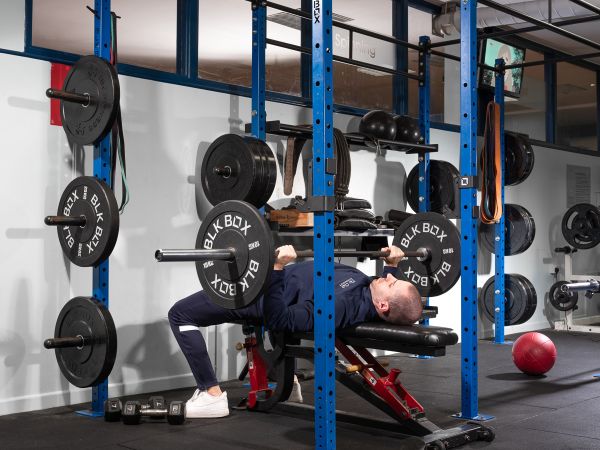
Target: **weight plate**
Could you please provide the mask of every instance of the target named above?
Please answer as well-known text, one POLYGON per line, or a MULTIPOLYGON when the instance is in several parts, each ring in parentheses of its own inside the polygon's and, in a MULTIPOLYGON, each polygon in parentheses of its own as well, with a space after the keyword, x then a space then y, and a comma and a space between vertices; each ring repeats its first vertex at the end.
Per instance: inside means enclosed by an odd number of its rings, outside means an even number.
POLYGON ((527 294, 527 299, 531 299, 528 303, 525 313, 523 317, 519 323, 523 323, 530 319, 533 315, 537 306, 537 293, 531 281, 524 276, 520 274, 514 274, 520 281, 525 290, 527 294))
MULTIPOLYGON (((535 237, 535 223, 529 211, 520 205, 510 204, 505 204, 505 256, 515 255, 526 251, 531 245, 535 237)), ((479 222, 479 234, 481 238, 481 243, 484 248, 491 253, 495 253, 495 224, 486 224, 479 222)))
MULTIPOLYGON (((430 160, 429 170, 430 178, 430 211, 442 214, 451 211, 456 215, 459 211, 459 205, 460 201, 456 194, 456 184, 460 174, 454 166, 446 161, 430 160)), ((405 186, 405 196, 410 206, 415 212, 419 212, 419 188, 418 184, 419 172, 419 165, 417 164, 409 173, 405 186)))
POLYGON ((415 251, 421 248, 429 249, 430 257, 421 261, 417 258, 412 257, 403 259, 398 266, 397 277, 410 282, 415 285, 423 297, 428 297, 441 295, 451 289, 460 277, 461 272, 460 253, 460 234, 456 227, 447 219, 439 213, 428 212, 413 215, 406 219, 396 231, 394 238, 394 244, 404 251, 415 251))
POLYGON ((277 174, 277 168, 275 158, 269 146, 264 142, 258 139, 250 138, 249 145, 253 146, 255 152, 260 156, 260 174, 257 178, 256 183, 256 188, 252 191, 256 193, 254 201, 250 201, 248 202, 258 207, 264 206, 270 198, 273 192, 275 186, 277 174))
POLYGON ((510 133, 505 133, 504 137, 505 151, 505 185, 516 185, 525 181, 532 171, 535 159, 533 150, 527 138, 521 135, 510 133))
POLYGON ((264 194, 265 185, 264 178, 265 172, 263 151, 253 138, 248 138, 245 142, 247 143, 248 149, 253 155, 256 162, 256 170, 254 178, 252 181, 252 185, 248 194, 245 199, 236 199, 239 200, 245 201, 253 205, 259 205, 259 203, 264 194))
POLYGON ((83 336, 89 343, 82 347, 60 348, 55 349, 56 358, 60 369, 65 378, 72 384, 81 388, 95 386, 108 377, 114 365, 117 349, 117 334, 113 320, 107 308, 91 297, 74 297, 64 306, 59 314, 56 322, 54 338, 83 336))
POLYGON ((575 205, 568 210, 563 217, 562 222, 562 233, 567 242, 572 246, 579 249, 589 249, 594 247, 600 243, 600 210, 592 204, 581 203, 575 205))
POLYGON ((216 139, 209 147, 202 161, 201 174, 202 187, 209 202, 215 206, 224 201, 235 200, 246 201, 257 207, 262 207, 273 191, 277 173, 275 159, 270 149, 264 142, 252 137, 246 137, 233 134, 226 134, 216 139))
POLYGON ((233 248, 236 255, 235 261, 209 260, 196 262, 197 273, 202 287, 214 303, 228 309, 238 309, 252 304, 260 297, 268 286, 271 272, 273 268, 275 250, 270 228, 264 218, 255 207, 245 202, 230 199, 219 204, 210 211, 201 224, 196 243, 196 249, 233 248))
POLYGON ((94 56, 84 56, 77 61, 67 75, 63 87, 64 91, 81 94, 86 94, 90 96, 90 102, 87 106, 72 102, 61 101, 61 115, 63 128, 70 141, 80 145, 97 144, 111 130, 116 119, 120 98, 120 88, 117 74, 115 69, 107 60, 94 56))
POLYGON ((560 281, 553 284, 550 289, 549 294, 549 301, 557 310, 562 311, 568 311, 572 310, 576 307, 578 300, 578 292, 563 292, 561 289, 562 286, 569 283, 566 281, 560 281))
MULTIPOLYGON (((537 297, 535 289, 529 280, 523 276, 518 274, 505 274, 505 301, 504 306, 505 326, 521 324, 529 320, 534 313, 537 305, 537 297)), ((479 304, 486 318, 492 322, 495 322, 495 277, 491 276, 485 283, 479 294, 479 304)))
POLYGON ((57 227, 59 241, 65 255, 75 264, 82 267, 96 266, 102 261, 110 256, 116 243, 119 231, 119 216, 118 205, 113 192, 105 182, 94 177, 84 176, 75 179, 66 187, 60 199, 57 214, 72 217, 84 216, 86 220, 85 226, 61 226, 57 227))

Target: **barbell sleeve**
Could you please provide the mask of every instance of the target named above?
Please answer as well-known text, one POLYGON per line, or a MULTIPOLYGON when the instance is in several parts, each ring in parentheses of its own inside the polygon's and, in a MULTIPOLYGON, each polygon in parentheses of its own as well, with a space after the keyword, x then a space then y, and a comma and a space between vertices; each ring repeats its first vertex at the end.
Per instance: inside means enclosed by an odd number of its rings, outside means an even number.
MULTIPOLYGON (((183 262, 211 260, 231 260, 235 259, 235 253, 234 249, 228 248, 223 249, 184 249, 180 250, 166 249, 160 249, 155 252, 155 259, 159 262, 183 262)), ((390 256, 390 251, 367 251, 346 249, 334 249, 334 257, 383 258, 390 256)), ((403 254, 407 257, 415 257, 424 260, 430 257, 430 251, 424 248, 420 248, 413 251, 407 251, 403 254)), ((296 254, 298 258, 314 257, 314 250, 297 250, 296 254)))
POLYGON ((223 167, 215 167, 213 170, 214 173, 224 178, 229 178, 232 174, 232 170, 230 166, 225 166, 223 167))
POLYGON ((225 248, 223 249, 188 249, 184 250, 160 249, 155 252, 155 259, 159 262, 176 262, 214 260, 230 260, 235 258, 235 252, 233 249, 225 248))
POLYGON ((87 339, 82 336, 78 336, 74 337, 69 337, 49 338, 44 341, 44 347, 47 349, 59 348, 63 348, 82 347, 86 345, 87 339))
POLYGON ((583 291, 600 292, 600 283, 596 280, 588 280, 590 281, 583 282, 571 283, 563 284, 560 290, 566 293, 568 292, 583 291))
POLYGON ((89 106, 91 99, 90 94, 82 94, 49 88, 46 92, 46 97, 56 99, 73 103, 77 103, 85 106, 89 106))
POLYGON ((49 226, 85 226, 86 222, 87 222, 85 216, 72 216, 74 217, 66 216, 47 216, 44 220, 45 224, 49 226))

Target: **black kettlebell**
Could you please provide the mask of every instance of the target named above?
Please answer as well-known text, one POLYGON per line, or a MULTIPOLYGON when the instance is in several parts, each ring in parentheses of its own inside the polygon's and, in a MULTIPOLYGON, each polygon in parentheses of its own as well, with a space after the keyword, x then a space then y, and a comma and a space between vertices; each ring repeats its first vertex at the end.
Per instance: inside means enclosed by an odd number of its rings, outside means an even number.
POLYGON ((396 124, 392 115, 392 114, 382 110, 372 110, 365 114, 361 119, 359 126, 359 132, 372 138, 392 140, 395 139, 396 133, 396 124))

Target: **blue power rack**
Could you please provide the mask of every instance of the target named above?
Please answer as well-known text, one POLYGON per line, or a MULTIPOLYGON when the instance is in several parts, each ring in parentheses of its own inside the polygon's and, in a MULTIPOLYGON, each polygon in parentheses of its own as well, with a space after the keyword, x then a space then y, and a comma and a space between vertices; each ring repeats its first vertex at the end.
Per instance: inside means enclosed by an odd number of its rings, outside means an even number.
MULTIPOLYGON (((497 344, 504 344, 505 308, 505 230, 504 204, 505 192, 504 186, 505 176, 505 171, 503 166, 501 173, 501 200, 502 214, 500 222, 495 225, 495 278, 494 282, 495 296, 494 300, 495 324, 494 342, 497 344)), ((503 70, 504 64, 504 59, 497 59, 494 64, 498 70, 495 74, 495 102, 499 105, 500 111, 500 161, 505 162, 504 133, 504 74, 503 70)))
MULTIPOLYGON (((425 144, 430 144, 430 58, 431 58, 427 48, 431 39, 427 36, 421 36, 419 40, 419 76, 423 78, 419 82, 419 121, 421 134, 424 139, 425 144)), ((419 200, 419 212, 426 212, 430 210, 430 173, 429 166, 430 156, 428 152, 424 152, 419 155, 419 174, 418 178, 419 200)), ((427 318, 420 322, 425 325, 429 325, 429 319, 427 318)), ((428 359, 428 356, 420 356, 421 359, 428 359)), ((426 301, 426 305, 429 306, 429 297, 426 301)))
POLYGON ((477 164, 477 28, 476 24, 477 14, 477 0, 464 0, 460 6, 461 23, 460 64, 461 79, 460 90, 460 161, 461 233, 462 237, 461 256, 462 269, 461 276, 461 412, 456 416, 469 419, 484 420, 490 418, 478 413, 478 358, 477 313, 477 232, 476 206, 477 194, 476 186, 477 164))
POLYGON ((316 199, 322 199, 322 207, 314 213, 314 236, 313 243, 315 255, 314 278, 314 293, 315 387, 315 448, 333 449, 336 445, 336 425, 335 346, 334 290, 333 275, 334 268, 333 257, 334 241, 333 208, 327 208, 333 195, 333 173, 327 173, 327 160, 333 157, 333 47, 332 0, 317 0, 312 3, 312 98, 313 120, 313 194, 316 199))
MULTIPOLYGON (((110 61, 111 55, 111 0, 95 0, 94 27, 94 55, 110 61)), ((94 146, 94 155, 93 170, 94 176, 105 181, 111 188, 110 166, 110 133, 99 144, 94 146)), ((108 258, 93 269, 93 297, 100 301, 104 306, 109 307, 109 263, 108 258)), ((104 404, 108 397, 108 379, 104 379, 99 385, 92 388, 92 410, 77 411, 78 414, 96 417, 103 416, 104 404)))

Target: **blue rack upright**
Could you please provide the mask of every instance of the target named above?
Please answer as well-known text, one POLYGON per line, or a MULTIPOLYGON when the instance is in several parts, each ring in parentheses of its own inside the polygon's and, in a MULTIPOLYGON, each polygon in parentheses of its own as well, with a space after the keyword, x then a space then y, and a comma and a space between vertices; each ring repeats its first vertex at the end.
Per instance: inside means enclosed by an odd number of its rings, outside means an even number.
MULTIPOLYGON (((111 0, 95 0, 94 23, 94 55, 110 62, 111 58, 111 0)), ((108 186, 112 188, 112 182, 110 174, 110 148, 111 138, 109 133, 99 144, 94 146, 94 155, 93 170, 94 176, 106 182, 108 186)), ((109 307, 109 262, 107 258, 93 269, 93 297, 107 308, 109 307)), ((96 417, 103 416, 104 410, 104 403, 108 397, 108 379, 104 379, 99 385, 92 388, 92 410, 78 411, 78 414, 96 417)))
POLYGON ((314 250, 315 254, 314 283, 315 407, 315 440, 316 448, 334 449, 336 445, 335 345, 334 290, 333 273, 334 269, 333 256, 334 243, 333 206, 330 201, 333 197, 333 174, 327 171, 327 161, 333 157, 333 47, 332 0, 317 0, 313 2, 312 17, 312 100, 313 122, 313 198, 321 203, 314 214, 314 250))

